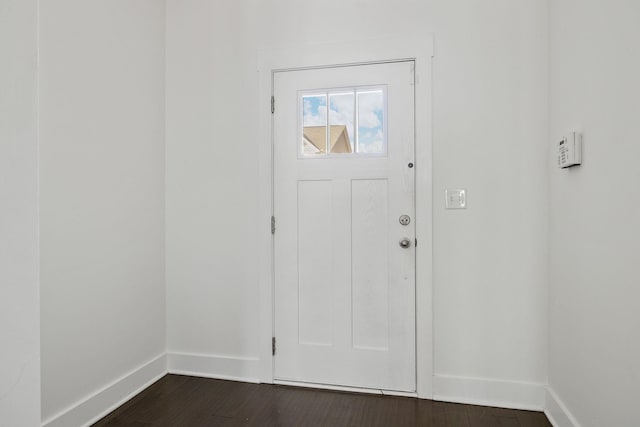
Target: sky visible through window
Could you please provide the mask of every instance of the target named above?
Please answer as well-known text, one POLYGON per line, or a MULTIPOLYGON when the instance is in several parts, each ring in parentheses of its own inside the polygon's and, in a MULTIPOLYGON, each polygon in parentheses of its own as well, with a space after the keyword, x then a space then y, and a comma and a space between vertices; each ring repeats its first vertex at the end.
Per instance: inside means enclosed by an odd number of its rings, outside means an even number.
POLYGON ((384 120, 385 92, 382 88, 368 88, 366 89, 358 89, 329 91, 325 94, 315 94, 303 95, 302 99, 303 127, 331 126, 329 132, 334 132, 337 126, 345 126, 351 146, 351 151, 356 153, 385 154, 384 120))

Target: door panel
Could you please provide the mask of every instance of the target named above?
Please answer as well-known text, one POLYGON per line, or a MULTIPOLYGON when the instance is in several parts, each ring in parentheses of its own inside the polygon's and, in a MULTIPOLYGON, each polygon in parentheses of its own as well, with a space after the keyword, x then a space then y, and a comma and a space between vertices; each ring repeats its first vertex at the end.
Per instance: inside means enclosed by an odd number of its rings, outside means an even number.
POLYGON ((274 211, 277 221, 275 239, 275 333, 277 341, 273 377, 283 380, 415 392, 415 220, 404 226, 398 220, 402 214, 414 218, 414 116, 413 61, 395 63, 281 72, 274 73, 274 91, 277 107, 274 116, 274 211), (405 237, 412 244, 407 248, 400 247, 399 241, 405 237))
POLYGON ((388 208, 388 182, 385 178, 374 180, 351 180, 352 250, 352 331, 353 347, 357 349, 388 350, 388 302, 389 298, 388 281, 389 274, 388 261, 388 226, 389 221, 388 208), (373 252, 370 248, 377 248, 373 252))
POLYGON ((298 320, 299 328, 299 343, 309 345, 325 345, 329 346, 333 344, 333 336, 331 311, 325 308, 333 306, 333 293, 331 287, 324 285, 333 281, 331 270, 326 267, 325 257, 331 253, 332 243, 331 234, 325 231, 332 229, 332 182, 328 180, 298 181, 298 276, 299 298, 298 320))

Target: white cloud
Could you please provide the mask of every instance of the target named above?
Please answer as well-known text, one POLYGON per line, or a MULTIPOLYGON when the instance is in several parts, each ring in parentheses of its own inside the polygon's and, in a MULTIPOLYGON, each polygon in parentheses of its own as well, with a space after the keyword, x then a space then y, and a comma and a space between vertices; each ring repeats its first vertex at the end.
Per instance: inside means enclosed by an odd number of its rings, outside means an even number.
POLYGON ((384 152, 384 138, 382 130, 378 129, 375 134, 371 133, 366 133, 362 134, 359 146, 359 151, 365 153, 371 153, 380 154, 384 152))
POLYGON ((308 99, 303 99, 303 109, 304 115, 303 120, 304 126, 322 126, 326 125, 326 105, 318 105, 316 112, 314 114, 312 102, 308 99))
POLYGON ((359 122, 358 122, 360 127, 369 128, 373 128, 380 127, 381 123, 377 115, 371 112, 365 113, 361 111, 359 115, 359 122))
POLYGON ((360 127, 371 128, 380 127, 382 124, 379 117, 382 116, 383 110, 383 91, 376 91, 374 92, 366 92, 359 94, 358 101, 359 113, 358 122, 360 127))

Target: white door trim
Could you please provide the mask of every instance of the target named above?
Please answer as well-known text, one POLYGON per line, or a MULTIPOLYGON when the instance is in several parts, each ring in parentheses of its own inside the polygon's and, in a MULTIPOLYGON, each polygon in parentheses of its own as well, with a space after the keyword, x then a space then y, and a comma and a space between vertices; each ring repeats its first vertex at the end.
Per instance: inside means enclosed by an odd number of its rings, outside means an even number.
POLYGON ((284 50, 259 52, 258 64, 259 88, 258 94, 259 120, 259 202, 259 254, 260 332, 260 378, 262 382, 273 383, 273 360, 271 351, 274 322, 273 302, 274 286, 273 242, 270 224, 270 219, 273 212, 273 126, 271 110, 271 97, 273 93, 273 72, 305 68, 315 68, 413 60, 416 64, 415 110, 416 216, 416 234, 418 242, 416 249, 416 374, 417 394, 419 398, 433 398, 433 350, 432 285, 433 281, 432 224, 432 60, 434 52, 432 35, 418 37, 374 39, 363 42, 344 42, 333 44, 297 46, 284 50))

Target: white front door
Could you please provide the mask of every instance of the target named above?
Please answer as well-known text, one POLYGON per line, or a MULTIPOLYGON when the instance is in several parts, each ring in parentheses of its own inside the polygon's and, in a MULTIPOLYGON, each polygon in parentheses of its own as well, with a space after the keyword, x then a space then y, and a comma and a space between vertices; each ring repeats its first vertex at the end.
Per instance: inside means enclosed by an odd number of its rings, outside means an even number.
POLYGON ((389 63, 277 72, 274 76, 275 113, 274 118, 274 214, 276 219, 275 246, 275 329, 276 345, 274 377, 279 380, 412 392, 416 390, 415 357, 415 304, 414 91, 414 61, 389 63))

